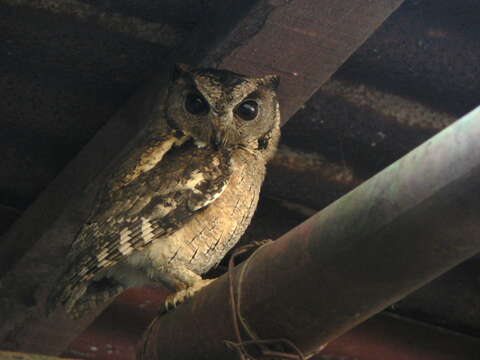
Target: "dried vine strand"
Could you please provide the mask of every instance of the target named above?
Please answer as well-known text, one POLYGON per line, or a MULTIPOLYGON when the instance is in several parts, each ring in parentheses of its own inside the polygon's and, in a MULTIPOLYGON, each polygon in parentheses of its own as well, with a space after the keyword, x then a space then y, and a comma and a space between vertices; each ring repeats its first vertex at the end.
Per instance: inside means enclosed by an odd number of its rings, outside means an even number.
POLYGON ((242 285, 245 272, 250 262, 261 249, 271 243, 271 240, 257 242, 253 242, 237 249, 232 255, 228 264, 229 290, 233 326, 236 338, 236 342, 230 341, 226 341, 227 346, 231 347, 237 351, 241 360, 278 359, 307 360, 307 359, 300 349, 291 341, 287 339, 260 339, 248 323, 241 313, 241 303, 242 285), (240 255, 252 250, 257 249, 246 261, 241 270, 236 284, 237 290, 235 295, 235 281, 233 271, 235 264, 235 259, 240 255), (267 347, 275 344, 282 344, 290 348, 292 352, 287 352, 271 350, 267 347), (261 353, 261 357, 256 357, 247 350, 247 345, 256 345, 261 353), (242 340, 242 329, 250 338, 250 340, 242 340))

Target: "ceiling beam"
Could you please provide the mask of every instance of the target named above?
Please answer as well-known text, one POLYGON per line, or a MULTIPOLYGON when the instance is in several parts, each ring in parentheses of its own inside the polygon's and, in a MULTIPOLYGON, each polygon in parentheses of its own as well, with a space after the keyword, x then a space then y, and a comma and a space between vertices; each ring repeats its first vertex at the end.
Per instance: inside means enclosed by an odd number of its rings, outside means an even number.
MULTIPOLYGON (((68 360, 70 359, 54 357, 32 354, 21 353, 17 352, 12 352, 0 351, 0 360, 68 360)), ((69 360, 73 360, 75 359, 71 359, 69 360)))
POLYGON ((480 354, 480 339, 417 321, 384 312, 382 312, 361 324, 332 342, 322 351, 322 355, 327 359, 331 358, 336 359, 379 360, 465 360, 476 359, 480 354))
MULTIPOLYGON (((397 0, 375 0, 366 2, 362 0, 339 1, 331 0, 275 0, 277 1, 260 2, 259 9, 267 3, 270 5, 269 14, 264 20, 261 29, 245 41, 240 38, 250 24, 255 22, 255 16, 247 17, 229 34, 231 38, 239 38, 237 47, 218 62, 221 67, 232 69, 240 73, 251 74, 279 74, 281 78, 279 93, 283 123, 289 119, 347 59, 402 2, 397 0)), ((226 41, 206 60, 206 64, 219 52, 229 45, 226 41)))

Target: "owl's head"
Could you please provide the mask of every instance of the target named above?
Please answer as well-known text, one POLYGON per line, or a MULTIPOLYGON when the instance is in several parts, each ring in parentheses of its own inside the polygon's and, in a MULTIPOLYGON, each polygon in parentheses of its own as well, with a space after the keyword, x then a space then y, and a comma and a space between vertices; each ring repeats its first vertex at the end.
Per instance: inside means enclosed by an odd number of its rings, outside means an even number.
POLYGON ((198 146, 210 146, 216 149, 225 148, 242 148, 248 151, 261 153, 268 158, 272 156, 277 146, 280 133, 280 115, 276 92, 279 81, 278 77, 274 75, 257 78, 252 78, 225 70, 207 69, 190 69, 183 65, 177 65, 169 90, 165 109, 168 123, 171 127, 192 137, 198 146))

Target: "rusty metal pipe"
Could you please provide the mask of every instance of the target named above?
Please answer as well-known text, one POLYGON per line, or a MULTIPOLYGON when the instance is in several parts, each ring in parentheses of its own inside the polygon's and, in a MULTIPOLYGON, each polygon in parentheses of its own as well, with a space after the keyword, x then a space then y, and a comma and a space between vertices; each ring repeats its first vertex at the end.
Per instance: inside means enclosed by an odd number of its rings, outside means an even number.
MULTIPOLYGON (((480 250, 480 111, 479 107, 354 190, 271 244, 259 249, 250 260, 235 268, 235 279, 243 272, 240 298, 242 316, 259 338, 288 338, 306 353, 313 353, 338 336, 456 265, 480 250)), ((228 290, 228 277, 223 276, 198 294, 188 303, 155 321, 145 335, 142 359, 232 359, 232 351, 225 344, 225 340, 235 341, 228 290)))

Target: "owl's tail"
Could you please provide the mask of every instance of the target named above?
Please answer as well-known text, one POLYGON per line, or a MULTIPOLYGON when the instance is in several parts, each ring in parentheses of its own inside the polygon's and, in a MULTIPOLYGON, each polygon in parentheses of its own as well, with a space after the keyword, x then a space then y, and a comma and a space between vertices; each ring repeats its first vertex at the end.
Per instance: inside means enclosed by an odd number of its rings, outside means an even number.
POLYGON ((65 306, 65 311, 70 314, 75 305, 76 302, 83 296, 86 291, 88 286, 88 282, 82 282, 73 284, 69 284, 64 281, 70 277, 64 273, 54 287, 50 293, 47 300, 46 309, 46 313, 48 317, 52 313, 61 305, 65 306))
POLYGON ((75 319, 82 317, 85 314, 120 294, 125 288, 121 285, 113 281, 108 280, 104 280, 99 284, 91 284, 83 295, 79 298, 77 300, 71 309, 67 310, 69 315, 70 316, 75 319))

